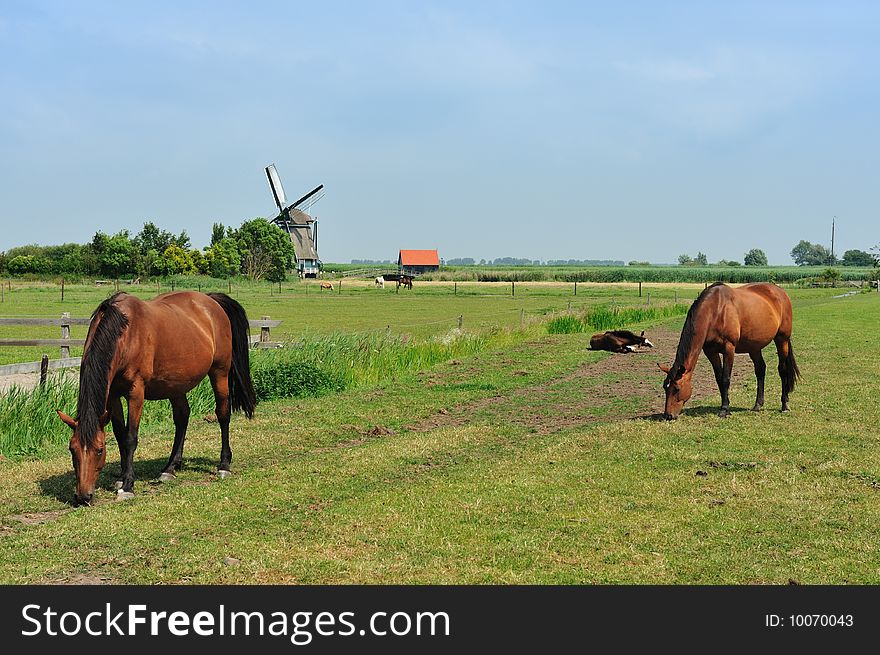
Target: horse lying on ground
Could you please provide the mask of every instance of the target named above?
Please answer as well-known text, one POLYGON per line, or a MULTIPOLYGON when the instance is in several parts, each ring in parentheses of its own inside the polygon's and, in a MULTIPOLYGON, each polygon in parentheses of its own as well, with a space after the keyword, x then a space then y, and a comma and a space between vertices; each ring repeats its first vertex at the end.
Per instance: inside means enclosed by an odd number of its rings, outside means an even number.
POLYGON ((648 339, 644 337, 644 330, 639 336, 628 330, 615 330, 593 335, 590 341, 590 350, 601 350, 619 353, 626 353, 635 352, 636 348, 647 347, 653 347, 653 345, 648 339))
POLYGON ((800 375, 791 344, 792 322, 792 308, 790 299, 782 289, 770 283, 755 283, 733 288, 719 282, 710 286, 701 293, 688 312, 678 346, 675 360, 671 367, 659 366, 666 374, 664 385, 666 396, 664 415, 669 421, 677 418, 684 404, 692 395, 692 375, 702 350, 711 363, 721 395, 720 417, 730 416, 729 388, 735 353, 748 353, 753 361, 757 382, 757 394, 753 411, 760 411, 764 404, 764 387, 766 367, 761 350, 771 342, 775 342, 778 356, 778 370, 782 384, 782 412, 789 411, 789 395, 800 375))
POLYGON ((385 280, 383 276, 377 276, 375 279, 375 286, 384 289, 385 287, 385 280))
POLYGON ((327 281, 323 281, 321 282, 320 283, 320 289, 329 289, 327 290, 333 291, 334 288, 332 283, 327 281))
POLYGON ((84 505, 91 502, 98 477, 106 461, 105 428, 110 421, 121 455, 121 479, 117 481, 118 499, 132 498, 134 478, 133 464, 144 400, 170 399, 175 433, 170 459, 158 479, 164 481, 173 479, 182 462, 182 454, 190 411, 186 394, 208 375, 214 392, 217 418, 221 432, 221 448, 218 475, 224 477, 229 474, 232 454, 229 444, 230 413, 242 409, 248 418, 252 418, 256 402, 249 366, 249 324, 244 310, 239 303, 223 293, 206 294, 186 291, 163 294, 147 302, 123 292, 115 294, 100 304, 93 314, 82 355, 76 420, 58 410, 58 416, 74 431, 69 445, 76 477, 75 501, 84 505), (123 414, 122 397, 128 401, 127 423, 123 414))

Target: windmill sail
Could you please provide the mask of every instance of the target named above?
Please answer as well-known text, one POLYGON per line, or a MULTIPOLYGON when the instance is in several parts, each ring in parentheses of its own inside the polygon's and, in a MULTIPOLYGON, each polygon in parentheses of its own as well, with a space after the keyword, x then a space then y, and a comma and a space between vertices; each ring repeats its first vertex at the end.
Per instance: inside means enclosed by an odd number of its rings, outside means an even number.
POLYGON ((280 178, 277 172, 275 165, 271 164, 265 168, 265 170, 273 196, 279 212, 283 212, 287 207, 287 201, 280 178))

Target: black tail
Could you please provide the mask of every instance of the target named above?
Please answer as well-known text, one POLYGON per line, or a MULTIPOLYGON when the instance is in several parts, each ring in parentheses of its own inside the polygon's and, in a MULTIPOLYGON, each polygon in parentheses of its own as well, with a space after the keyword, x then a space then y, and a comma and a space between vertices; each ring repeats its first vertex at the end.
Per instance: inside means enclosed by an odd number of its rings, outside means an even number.
POLYGON ((794 390, 796 381, 800 379, 801 375, 794 356, 791 340, 789 340, 788 347, 788 353, 785 362, 784 371, 780 371, 783 385, 783 389, 787 394, 794 390))
POLYGON ((249 323, 244 309, 238 302, 227 295, 222 293, 209 293, 208 295, 222 307, 230 320, 232 331, 232 365, 229 377, 229 391, 230 405, 233 412, 243 410, 248 419, 252 418, 256 403, 256 397, 251 378, 249 360, 249 323))

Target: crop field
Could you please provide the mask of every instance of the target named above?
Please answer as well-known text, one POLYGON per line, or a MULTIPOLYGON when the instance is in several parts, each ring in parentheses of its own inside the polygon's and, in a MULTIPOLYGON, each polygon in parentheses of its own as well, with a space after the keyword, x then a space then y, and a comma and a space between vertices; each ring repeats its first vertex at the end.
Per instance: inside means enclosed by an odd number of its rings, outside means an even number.
MULTIPOLYGON (((193 413, 181 472, 174 483, 155 482, 170 452, 172 425, 160 415, 143 428, 135 463, 135 499, 115 503, 112 484, 118 471, 118 453, 112 444, 93 507, 71 507, 74 479, 65 444, 53 442, 32 455, 0 458, 0 583, 788 583, 877 583, 880 579, 876 526, 880 520, 880 375, 880 354, 874 346, 880 299, 876 292, 841 297, 838 289, 787 289, 794 303, 793 344, 803 376, 786 415, 777 411, 780 383, 768 348, 767 407, 753 414, 755 380, 748 356, 737 357, 731 389, 732 417, 717 418, 718 393, 706 360, 697 367, 694 396, 677 422, 657 421, 663 402, 659 364, 672 362, 683 317, 630 313, 657 347, 631 356, 591 352, 584 331, 550 334, 549 319, 603 307, 665 307, 694 300, 703 284, 643 284, 598 285, 540 282, 493 283, 417 283, 412 292, 344 280, 341 293, 319 292, 315 285, 237 286, 232 290, 254 319, 264 314, 284 321, 272 338, 321 345, 324 360, 338 347, 354 368, 367 365, 350 352, 371 350, 365 332, 394 341, 399 355, 378 365, 388 374, 362 377, 310 396, 263 401, 253 421, 232 417, 233 476, 221 481, 214 474, 219 452, 219 431, 208 410, 193 413), (431 344, 430 355, 410 356, 422 344, 431 344)), ((12 285, 0 307, 0 316, 88 316, 108 289, 68 286, 62 303, 57 285, 12 285)), ((2 363, 35 359, 30 349, 2 349, 2 363)))

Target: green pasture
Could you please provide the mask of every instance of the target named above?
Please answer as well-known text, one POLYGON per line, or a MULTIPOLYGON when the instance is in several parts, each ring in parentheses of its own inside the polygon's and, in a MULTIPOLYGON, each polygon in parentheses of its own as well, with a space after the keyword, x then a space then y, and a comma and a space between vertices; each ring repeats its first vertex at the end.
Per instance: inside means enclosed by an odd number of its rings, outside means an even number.
MULTIPOLYGON (((530 283, 416 282, 412 291, 387 284, 384 290, 375 287, 371 280, 347 279, 334 280, 334 292, 320 290, 316 281, 291 280, 280 285, 261 282, 236 281, 231 283, 207 278, 188 278, 176 282, 175 289, 230 292, 243 305, 252 320, 266 315, 283 322, 272 334, 273 340, 292 342, 309 335, 382 331, 422 338, 443 333, 459 326, 459 315, 466 330, 481 330, 495 326, 510 327, 562 310, 577 310, 598 303, 637 305, 692 301, 704 286, 700 284, 664 285, 643 285, 641 298, 637 285, 610 285, 578 284, 577 295, 573 283, 551 282, 530 283)), ((99 303, 116 289, 112 286, 96 286, 88 284, 65 285, 63 302, 60 283, 11 281, 0 303, 0 317, 26 317, 59 318, 64 311, 74 317, 88 317, 99 303)), ((52 358, 60 357, 60 348, 52 347, 0 347, 0 365, 38 360, 44 352, 52 358)), ((0 326, 0 338, 19 339, 60 339, 60 327, 0 326)), ((171 290, 170 284, 153 282, 137 286, 120 284, 120 289, 146 299, 171 290)), ((72 326, 71 338, 85 338, 87 326, 72 326)), ((81 355, 81 349, 72 348, 71 356, 81 355)))
MULTIPOLYGON (((245 583, 870 583, 880 582, 880 549, 876 548, 880 482, 880 354, 874 346, 880 306, 878 293, 834 299, 835 290, 791 290, 795 308, 794 347, 804 378, 793 395, 791 414, 776 412, 780 384, 773 365, 768 366, 767 410, 752 414, 754 379, 748 357, 737 358, 731 419, 717 418, 718 392, 707 388, 673 424, 652 419, 662 408, 661 377, 654 364, 673 353, 682 316, 632 326, 660 337, 656 352, 629 356, 587 352, 585 334, 548 334, 537 322, 501 341, 432 366, 329 395, 263 402, 252 423, 237 415, 232 425, 233 477, 220 482, 213 474, 219 452, 218 427, 194 414, 185 451, 185 467, 176 483, 155 484, 170 449, 170 425, 160 420, 143 431, 135 463, 137 498, 117 504, 111 490, 119 459, 113 445, 94 508, 70 508, 73 480, 69 458, 63 449, 40 459, 0 460, 0 582, 245 583)), ((340 295, 254 289, 236 295, 252 313, 281 318, 289 334, 384 328, 392 315, 403 325, 465 314, 465 328, 478 329, 467 318, 509 309, 514 327, 522 307, 532 316, 567 307, 570 289, 536 288, 509 298, 496 289, 452 296, 444 287, 417 286, 413 293, 350 288, 340 295)), ((578 304, 639 303, 637 288, 578 288, 578 304)), ((17 311, 53 315, 49 291, 31 293, 17 311)), ((98 291, 83 288, 77 309, 63 309, 75 315, 98 304, 98 291)), ((678 292, 696 295, 698 287, 679 287, 678 292)), ((656 289, 656 299, 676 292, 656 289)))

